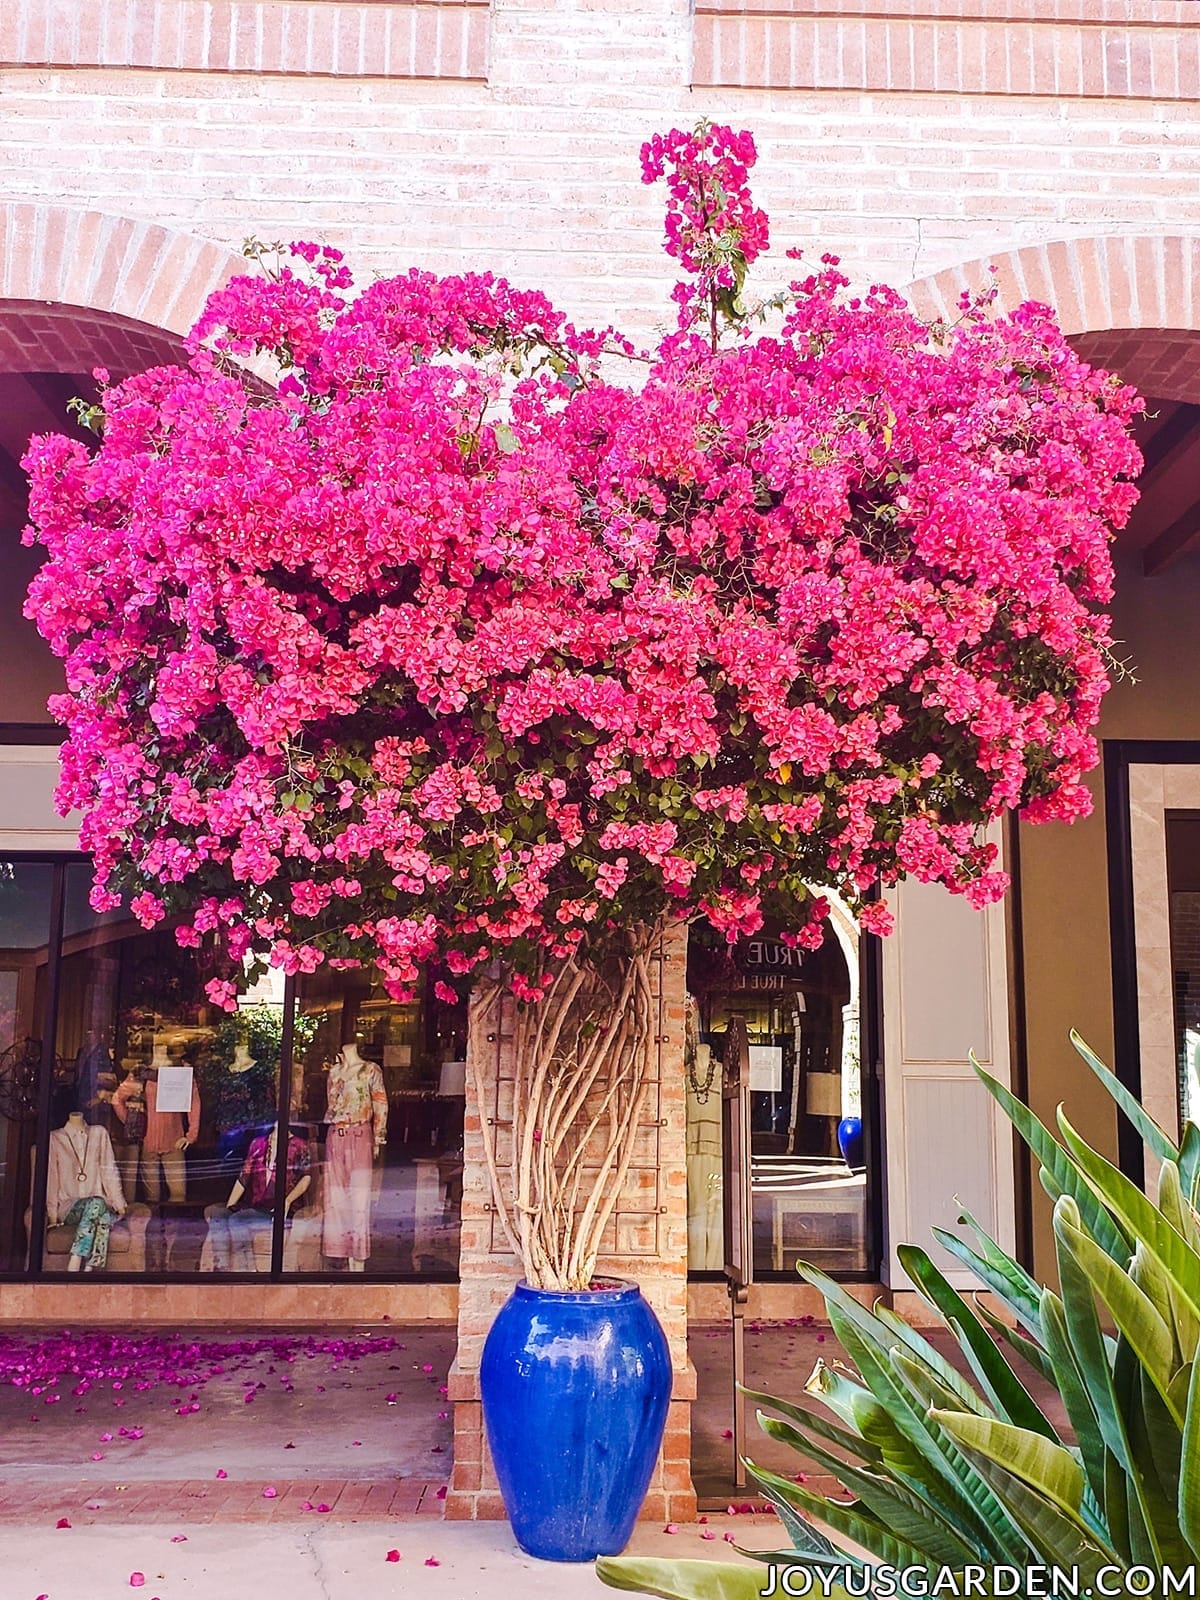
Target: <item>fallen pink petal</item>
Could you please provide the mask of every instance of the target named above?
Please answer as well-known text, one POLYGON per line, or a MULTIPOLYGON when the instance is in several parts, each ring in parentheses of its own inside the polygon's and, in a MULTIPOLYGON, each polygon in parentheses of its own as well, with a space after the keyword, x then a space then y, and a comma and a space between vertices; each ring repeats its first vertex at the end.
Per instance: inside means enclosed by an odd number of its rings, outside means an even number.
POLYGON ((392 1549, 387 1552, 385 1559, 390 1563, 395 1563, 399 1562, 401 1558, 401 1552, 397 1549, 392 1549))

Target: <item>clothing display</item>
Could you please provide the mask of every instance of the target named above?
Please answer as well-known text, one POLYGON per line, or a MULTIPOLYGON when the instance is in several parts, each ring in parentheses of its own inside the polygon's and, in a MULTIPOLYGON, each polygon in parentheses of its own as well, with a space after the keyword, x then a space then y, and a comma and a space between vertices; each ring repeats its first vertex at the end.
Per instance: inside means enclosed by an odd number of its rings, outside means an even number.
POLYGON ((277 1095, 276 1070, 274 1063, 252 1059, 242 1047, 238 1047, 233 1060, 221 1073, 217 1081, 213 1119, 217 1132, 217 1159, 221 1166, 230 1170, 241 1163, 250 1144, 260 1133, 265 1133, 275 1120, 277 1095))
POLYGON ((177 1205, 187 1199, 187 1172, 184 1152, 174 1149, 158 1152, 148 1152, 143 1143, 138 1169, 147 1199, 153 1204, 161 1202, 164 1196, 177 1205))
POLYGON ((76 1108, 90 1121, 105 1124, 108 1102, 101 1099, 101 1089, 111 1089, 114 1079, 114 1065, 109 1049, 103 1041, 93 1039, 81 1048, 76 1058, 75 1068, 76 1108))
POLYGON ((261 1254, 269 1258, 273 1219, 270 1212, 252 1208, 238 1208, 226 1206, 210 1206, 204 1210, 212 1256, 212 1271, 254 1272, 258 1270, 261 1254))
POLYGON ((115 1212, 124 1213, 126 1202, 110 1138, 105 1128, 85 1123, 80 1113, 73 1113, 64 1126, 50 1133, 46 1205, 48 1221, 53 1224, 64 1222, 76 1202, 100 1198, 115 1212))
POLYGON ((371 1122, 365 1121, 356 1124, 330 1127, 325 1147, 322 1249, 324 1256, 363 1262, 370 1256, 374 1142, 371 1122))
MULTIPOLYGON (((251 1144, 237 1181, 241 1185, 248 1206, 269 1212, 273 1209, 275 1200, 276 1155, 277 1137, 273 1128, 268 1135, 258 1137, 251 1144)), ((285 1194, 290 1195, 302 1178, 310 1173, 311 1155, 307 1139, 290 1134, 287 1141, 285 1180, 285 1194)))
POLYGON ((71 1257, 83 1263, 83 1270, 92 1271, 103 1270, 107 1263, 110 1234, 115 1215, 101 1197, 75 1200, 62 1220, 63 1224, 77 1227, 70 1249, 71 1257))
MULTIPOLYGON (((257 1271, 269 1258, 276 1190, 277 1137, 275 1129, 253 1141, 226 1205, 205 1208, 213 1271, 257 1271)), ((285 1202, 292 1205, 310 1185, 311 1154, 307 1138, 289 1133, 285 1162, 285 1202)))
POLYGON ((364 1060, 355 1052, 350 1058, 344 1050, 330 1070, 327 1087, 327 1106, 325 1121, 334 1126, 374 1123, 373 1140, 381 1146, 386 1137, 388 1118, 388 1100, 381 1069, 377 1063, 364 1060))
MULTIPOLYGON (((186 1139, 189 1144, 195 1143, 199 1135, 201 1106, 198 1088, 193 1085, 190 1108, 185 1121, 183 1113, 157 1111, 157 1078, 152 1075, 145 1078, 144 1089, 146 1100, 146 1128, 142 1141, 143 1155, 161 1155, 166 1152, 174 1152, 181 1139, 186 1139)), ((116 1090, 113 1097, 114 1110, 121 1121, 125 1123, 128 1104, 139 1093, 139 1080, 126 1078, 116 1090)))
POLYGON ((707 1044, 697 1044, 687 1060, 686 1155, 688 1210, 688 1271, 720 1271, 724 1264, 722 1145, 722 1087, 720 1066, 707 1044))

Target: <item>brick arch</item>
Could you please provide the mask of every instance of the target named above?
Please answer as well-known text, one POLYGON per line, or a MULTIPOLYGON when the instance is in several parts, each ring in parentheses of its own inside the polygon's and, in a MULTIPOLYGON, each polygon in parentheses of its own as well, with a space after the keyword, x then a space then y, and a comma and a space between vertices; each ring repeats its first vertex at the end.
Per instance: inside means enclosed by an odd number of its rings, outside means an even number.
POLYGON ((98 212, 44 204, 10 202, 0 206, 0 370, 68 371, 78 368, 78 351, 86 347, 90 364, 104 363, 120 371, 178 357, 180 337, 192 326, 208 295, 244 266, 244 259, 221 245, 151 223, 98 212))
POLYGON ((1181 235, 1106 235, 1070 239, 997 252, 912 282, 906 294, 920 315, 956 317, 960 293, 987 286, 990 266, 996 266, 1001 305, 1008 309, 1028 299, 1054 305, 1066 334, 1088 334, 1111 329, 1200 330, 1200 237, 1181 235))
POLYGON ((1105 235, 1032 245, 963 263, 909 285, 908 298, 921 316, 955 318, 961 293, 988 286, 990 267, 995 266, 1000 306, 1007 310, 1028 299, 1052 305, 1072 343, 1091 363, 1117 371, 1143 393, 1165 399, 1200 403, 1200 237, 1181 235, 1105 235))

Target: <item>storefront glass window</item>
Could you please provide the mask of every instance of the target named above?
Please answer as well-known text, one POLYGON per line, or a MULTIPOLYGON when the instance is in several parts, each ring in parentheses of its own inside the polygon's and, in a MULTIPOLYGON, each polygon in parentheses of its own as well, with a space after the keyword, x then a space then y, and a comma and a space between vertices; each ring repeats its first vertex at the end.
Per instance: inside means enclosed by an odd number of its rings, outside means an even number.
POLYGON ((862 1120, 857 993, 842 946, 832 930, 818 951, 804 951, 785 944, 776 928, 732 948, 694 933, 689 953, 690 1016, 687 1057, 689 1230, 689 1270, 720 1271, 723 1265, 721 1149, 721 1063, 727 1025, 735 1015, 745 1022, 750 1048, 751 1185, 755 1274, 792 1273, 799 1259, 841 1274, 868 1270, 866 1174, 862 1120))
POLYGON ((27 1260, 33 1168, 44 1047, 46 989, 54 870, 49 865, 0 861, 0 1271, 23 1271, 27 1260))
POLYGON ((302 1240, 294 1224, 292 1270, 372 1273, 393 1276, 452 1274, 457 1270, 465 1083, 465 1007, 447 1007, 424 992, 409 1005, 392 1001, 374 970, 321 971, 299 982, 292 1096, 293 1132, 311 1151, 312 1192, 302 1240))
POLYGON ((1180 1118, 1200 1119, 1200 813, 1169 813, 1166 818, 1166 835, 1175 1034, 1180 1118))
POLYGON ((27 1272, 32 1240, 40 1234, 43 1272, 140 1274, 166 1278, 213 1274, 361 1272, 382 1277, 453 1276, 457 1270, 465 1083, 465 1008, 425 999, 404 1006, 390 1000, 374 972, 325 970, 289 988, 275 972, 242 996, 234 1015, 211 1006, 203 990, 213 972, 208 951, 181 948, 169 927, 146 932, 123 908, 97 915, 90 907, 91 868, 87 862, 0 862, 0 1275, 27 1272), (46 1154, 46 1206, 35 1223, 35 1155, 46 1154), (39 1127, 49 1056, 42 1042, 48 1028, 55 1038, 46 1122, 39 1127), (62 904, 61 943, 51 925, 62 904))

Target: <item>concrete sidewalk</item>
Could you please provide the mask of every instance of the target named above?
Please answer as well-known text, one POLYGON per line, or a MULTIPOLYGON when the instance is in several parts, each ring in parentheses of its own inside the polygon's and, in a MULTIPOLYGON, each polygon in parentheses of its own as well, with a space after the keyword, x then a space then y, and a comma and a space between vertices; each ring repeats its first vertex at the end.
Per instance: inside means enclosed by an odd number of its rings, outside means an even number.
MULTIPOLYGON (((183 1537, 161 1526, 83 1527, 61 1530, 7 1528, 0 1530, 0 1595, 5 1600, 198 1600, 502 1600, 594 1600, 613 1593, 598 1581, 591 1566, 542 1563, 519 1552, 506 1523, 451 1523, 418 1519, 375 1523, 270 1526, 216 1525, 189 1528, 183 1537), (139 1572, 146 1582, 131 1586, 131 1576, 139 1572), (400 1561, 388 1562, 390 1550, 400 1551, 400 1561)), ((714 1541, 702 1540, 700 1526, 683 1527, 672 1536, 657 1528, 638 1528, 630 1553, 733 1562, 744 1560, 722 1536, 732 1530, 747 1548, 772 1549, 779 1543, 779 1527, 773 1518, 713 1518, 714 1541)))

